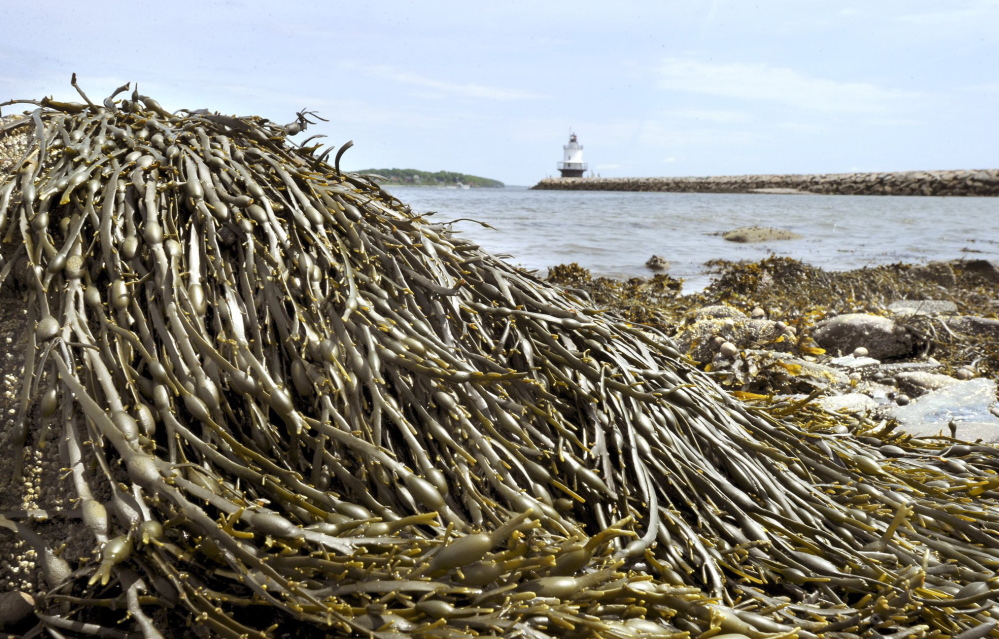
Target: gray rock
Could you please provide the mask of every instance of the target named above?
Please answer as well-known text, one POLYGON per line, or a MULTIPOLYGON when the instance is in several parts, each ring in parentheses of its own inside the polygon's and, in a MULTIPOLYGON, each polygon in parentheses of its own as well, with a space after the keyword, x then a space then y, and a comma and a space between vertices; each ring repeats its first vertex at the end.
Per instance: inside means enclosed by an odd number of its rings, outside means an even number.
POLYGON ((888 307, 888 311, 895 315, 922 315, 951 314, 957 312, 957 305, 953 302, 946 300, 900 300, 891 303, 888 307))
POLYGON ((693 312, 691 316, 695 320, 715 319, 736 318, 746 319, 746 315, 737 308, 722 304, 719 305, 713 305, 702 307, 693 312))
POLYGON ((870 397, 861 393, 847 393, 849 394, 821 397, 814 402, 827 412, 834 413, 845 413, 853 415, 862 415, 874 410, 878 407, 878 403, 870 397))
POLYGON ((781 240, 790 240, 801 239, 802 236, 789 230, 767 227, 743 227, 726 232, 722 236, 725 240, 738 243, 752 243, 781 240))
POLYGON ((979 317, 975 316, 958 316, 948 320, 947 324, 949 328, 961 332, 976 335, 988 335, 992 337, 999 338, 999 320, 979 317))
POLYGON ((899 430, 917 437, 924 437, 938 435, 950 436, 949 423, 955 423, 957 439, 969 441, 999 442, 999 419, 989 411, 996 401, 996 383, 990 379, 979 378, 953 384, 945 388, 924 395, 906 406, 890 409, 887 414, 899 421, 899 430))
POLYGON ((918 371, 912 372, 903 372, 895 374, 894 377, 897 383, 899 390, 913 397, 917 397, 933 391, 952 386, 960 381, 950 376, 940 374, 918 371))
POLYGON ((946 262, 934 261, 924 265, 914 266, 910 269, 909 273, 914 277, 921 280, 931 282, 949 288, 956 286, 957 282, 956 275, 950 264, 946 262))
POLYGON ((930 356, 924 361, 903 362, 883 363, 878 370, 889 376, 902 372, 915 371, 931 371, 936 370, 942 367, 941 363, 930 356))
POLYGON ((829 351, 843 353, 851 353, 858 347, 864 347, 868 349, 870 357, 879 360, 909 356, 914 352, 915 344, 911 335, 888 318, 865 314, 846 314, 822 321, 814 328, 812 336, 819 345, 829 351))

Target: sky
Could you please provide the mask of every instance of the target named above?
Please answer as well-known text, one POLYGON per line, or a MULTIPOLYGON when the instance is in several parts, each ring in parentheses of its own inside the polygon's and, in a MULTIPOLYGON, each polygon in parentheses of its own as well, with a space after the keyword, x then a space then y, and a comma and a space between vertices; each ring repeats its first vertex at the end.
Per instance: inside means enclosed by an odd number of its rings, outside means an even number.
MULTIPOLYGON (((0 3, 0 99, 53 97, 78 100, 69 80, 72 73, 95 102, 129 80, 168 109, 206 108, 228 114, 258 115, 284 123, 305 107, 329 119, 297 139, 319 132, 327 144, 355 143, 341 161, 344 169, 405 168, 458 171, 527 186, 554 173, 571 129, 577 133, 591 171, 604 177, 675 176, 999 168, 999 0, 896 1, 778 0, 539 1, 465 2, 384 0, 340 2, 204 1, 139 2, 35 0, 0 3)), ((3 107, 7 115, 23 107, 3 107)))

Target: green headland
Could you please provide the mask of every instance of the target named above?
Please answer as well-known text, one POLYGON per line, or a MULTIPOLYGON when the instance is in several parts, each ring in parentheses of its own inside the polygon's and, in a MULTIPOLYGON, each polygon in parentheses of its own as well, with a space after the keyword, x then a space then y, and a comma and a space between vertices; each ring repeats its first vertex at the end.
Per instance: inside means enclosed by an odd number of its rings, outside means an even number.
POLYGON ((475 188, 501 188, 505 186, 503 182, 487 178, 455 172, 447 171, 430 172, 413 169, 393 169, 372 169, 359 171, 363 174, 374 174, 385 178, 385 180, 375 179, 380 183, 391 185, 424 186, 460 186, 465 185, 475 188))

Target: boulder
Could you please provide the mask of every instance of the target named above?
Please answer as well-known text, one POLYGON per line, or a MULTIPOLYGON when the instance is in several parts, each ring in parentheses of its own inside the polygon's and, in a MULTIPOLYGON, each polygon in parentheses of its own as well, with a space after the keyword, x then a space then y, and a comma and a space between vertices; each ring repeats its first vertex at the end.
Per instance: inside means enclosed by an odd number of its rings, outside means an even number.
POLYGON ((752 243, 781 240, 790 240, 801 239, 802 236, 789 230, 767 227, 743 227, 726 232, 722 236, 725 240, 738 243, 752 243))
POLYGON ((915 341, 907 330, 885 317, 865 314, 844 314, 819 322, 813 331, 813 339, 823 348, 834 353, 851 353, 858 347, 866 347, 871 358, 879 360, 910 356, 915 351, 915 341))
POLYGON ((916 399, 906 406, 890 409, 887 414, 899 422, 898 430, 917 437, 926 437, 938 435, 951 436, 950 424, 955 425, 956 438, 967 441, 999 442, 999 417, 989 411, 996 402, 996 383, 990 379, 978 378, 953 384, 945 388, 928 393, 916 399))
POLYGON ((954 302, 947 300, 900 300, 890 303, 887 310, 894 315, 904 316, 921 315, 952 314, 957 312, 957 306, 954 302))

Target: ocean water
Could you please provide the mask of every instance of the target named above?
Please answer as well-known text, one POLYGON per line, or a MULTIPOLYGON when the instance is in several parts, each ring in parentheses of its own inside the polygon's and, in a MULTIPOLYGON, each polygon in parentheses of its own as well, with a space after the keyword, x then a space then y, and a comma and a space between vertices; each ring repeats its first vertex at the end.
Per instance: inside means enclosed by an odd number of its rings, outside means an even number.
POLYGON ((653 274, 643 264, 654 254, 670 262, 669 274, 685 279, 684 292, 700 290, 711 281, 704 265, 709 259, 756 260, 772 254, 795 258, 827 270, 846 270, 895 262, 922 263, 933 260, 970 259, 999 259, 999 198, 655 193, 533 191, 521 186, 502 189, 452 189, 425 187, 389 187, 389 191, 418 213, 436 212, 429 220, 439 223, 469 217, 494 227, 495 231, 465 220, 452 225, 464 237, 519 266, 544 273, 551 266, 575 261, 596 275, 622 278, 653 274), (720 234, 736 228, 754 225, 790 229, 803 237, 797 240, 742 245, 723 240, 720 234))

